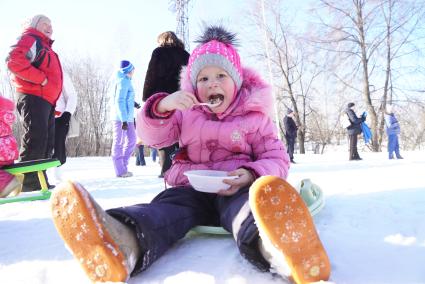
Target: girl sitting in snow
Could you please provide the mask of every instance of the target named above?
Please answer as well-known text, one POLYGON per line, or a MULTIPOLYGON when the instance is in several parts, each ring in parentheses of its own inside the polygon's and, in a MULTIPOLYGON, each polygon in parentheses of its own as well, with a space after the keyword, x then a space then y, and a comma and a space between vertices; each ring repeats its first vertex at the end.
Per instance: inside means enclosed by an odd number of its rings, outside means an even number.
POLYGON ((284 146, 277 136, 277 131, 269 115, 272 111, 271 88, 253 71, 241 67, 239 56, 234 46, 234 35, 219 27, 209 27, 199 41, 199 45, 191 54, 187 68, 182 71, 181 90, 171 94, 157 93, 148 100, 138 116, 137 133, 147 145, 160 148, 179 142, 181 150, 175 157, 172 167, 165 176, 167 183, 173 186, 157 195, 150 203, 112 209, 104 211, 80 184, 71 182, 58 186, 52 197, 52 213, 57 230, 92 281, 122 281, 146 269, 195 226, 202 225, 221 226, 232 234, 241 255, 262 271, 268 271, 271 267, 284 277, 289 277, 298 284, 328 279, 330 272, 329 260, 317 234, 308 209, 294 189, 284 181, 288 174, 289 162, 284 146), (189 183, 183 172, 200 169, 221 170, 238 178, 223 180, 232 187, 216 194, 196 191, 189 183), (213 105, 199 105, 208 102, 213 105))
POLYGON ((3 97, 1 93, 0 94, 0 198, 9 196, 13 191, 16 195, 20 192, 21 186, 20 182, 14 175, 10 174, 3 170, 1 170, 2 166, 13 164, 14 160, 18 158, 18 149, 16 140, 12 133, 12 126, 15 119, 14 110, 14 103, 10 100, 3 97))

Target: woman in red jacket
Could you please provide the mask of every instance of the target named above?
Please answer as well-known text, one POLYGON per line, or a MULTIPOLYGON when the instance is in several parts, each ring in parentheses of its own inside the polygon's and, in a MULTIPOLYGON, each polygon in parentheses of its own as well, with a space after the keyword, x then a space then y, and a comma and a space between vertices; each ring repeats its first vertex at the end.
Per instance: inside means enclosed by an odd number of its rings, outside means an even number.
MULTIPOLYGON (((23 122, 24 133, 22 138, 20 154, 20 160, 25 161, 50 158, 54 143, 54 129, 55 123, 54 110, 56 102, 62 90, 62 69, 58 55, 52 49, 53 40, 51 38, 53 32, 50 19, 43 15, 36 15, 28 20, 25 26, 24 30, 17 43, 13 45, 6 61, 8 68, 12 74, 11 79, 17 93, 17 108, 23 122)), ((23 191, 31 191, 41 189, 36 173, 29 173, 25 175, 23 191)))

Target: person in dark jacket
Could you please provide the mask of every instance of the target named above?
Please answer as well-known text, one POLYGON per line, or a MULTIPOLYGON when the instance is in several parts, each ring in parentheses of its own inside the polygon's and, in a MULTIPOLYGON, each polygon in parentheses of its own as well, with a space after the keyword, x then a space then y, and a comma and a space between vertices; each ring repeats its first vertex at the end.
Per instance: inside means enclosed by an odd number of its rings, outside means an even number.
MULTIPOLYGON (((60 61, 58 56, 52 49, 53 40, 51 38, 53 32, 51 22, 49 18, 43 15, 36 15, 28 20, 24 26, 24 30, 17 43, 11 47, 11 50, 6 60, 7 66, 11 73, 12 84, 15 86, 17 94, 17 109, 23 123, 24 132, 22 137, 20 155, 20 161, 25 161, 50 158, 54 147, 55 131, 55 106, 62 90, 62 70, 60 61)), ((24 178, 23 191, 32 191, 40 189, 41 187, 36 173, 27 173, 24 178)))
POLYGON ((365 115, 358 117, 353 109, 355 105, 354 103, 350 102, 347 107, 346 112, 350 122, 350 124, 347 128, 347 131, 349 139, 349 160, 362 160, 359 155, 357 148, 358 134, 362 133, 361 124, 366 119, 365 115))
POLYGON ((294 158, 294 151, 297 134, 297 130, 298 128, 293 118, 294 117, 294 113, 292 109, 288 109, 287 114, 284 119, 285 137, 287 145, 287 152, 289 155, 291 163, 295 163, 294 158))
MULTIPOLYGON (((70 125, 70 120, 76 109, 77 103, 77 93, 70 77, 68 74, 64 73, 63 80, 63 87, 62 92, 56 104, 55 111, 55 143, 53 157, 59 160, 62 166, 66 161, 66 139, 69 131, 70 125)), ((54 169, 58 169, 59 173, 59 167, 54 169)))
MULTIPOLYGON (((160 34, 157 39, 159 46, 152 53, 145 79, 143 93, 143 101, 145 101, 158 92, 172 93, 179 90, 179 77, 182 66, 186 66, 190 55, 184 48, 183 42, 178 38, 174 32, 170 31, 167 31, 160 34)), ((164 173, 171 167, 171 156, 178 148, 178 143, 177 143, 161 149, 160 148, 161 166, 161 172, 159 177, 163 177, 164 173)))

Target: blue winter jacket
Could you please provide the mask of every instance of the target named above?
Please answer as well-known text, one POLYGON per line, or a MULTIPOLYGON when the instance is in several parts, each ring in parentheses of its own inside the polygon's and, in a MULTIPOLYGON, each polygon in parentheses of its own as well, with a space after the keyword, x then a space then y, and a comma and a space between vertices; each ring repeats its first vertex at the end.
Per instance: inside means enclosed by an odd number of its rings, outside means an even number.
POLYGON ((113 97, 111 103, 111 116, 112 120, 124 122, 134 122, 134 104, 135 94, 132 83, 131 78, 126 75, 118 70, 116 79, 115 88, 113 92, 113 97))
POLYGON ((400 133, 400 126, 393 112, 392 114, 385 114, 385 119, 386 131, 387 135, 401 134, 400 133))

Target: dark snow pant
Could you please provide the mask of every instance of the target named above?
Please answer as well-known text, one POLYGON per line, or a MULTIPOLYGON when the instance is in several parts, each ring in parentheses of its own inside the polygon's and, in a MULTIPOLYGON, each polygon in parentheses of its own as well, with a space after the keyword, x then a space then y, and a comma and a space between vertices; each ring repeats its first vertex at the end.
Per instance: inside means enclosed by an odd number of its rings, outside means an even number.
POLYGON ((294 155, 293 157, 295 146, 296 137, 286 136, 285 136, 287 144, 287 152, 289 156, 291 161, 295 160, 294 159, 294 155))
POLYGON ((152 161, 155 162, 156 162, 156 161, 158 154, 158 150, 155 148, 150 148, 151 152, 152 161))
POLYGON ((350 134, 349 137, 349 160, 355 160, 360 159, 360 157, 357 148, 358 134, 350 134))
POLYGON ((138 145, 137 146, 136 163, 137 166, 145 166, 146 164, 144 156, 144 145, 142 144, 138 145))
POLYGON ((142 253, 133 271, 132 276, 146 269, 169 249, 176 242, 181 239, 194 227, 198 225, 220 226, 232 233, 241 254, 258 268, 263 271, 269 271, 270 265, 261 254, 258 247, 259 234, 248 204, 248 188, 241 189, 235 195, 227 197, 221 196, 215 194, 199 192, 190 187, 168 188, 158 195, 148 204, 141 204, 107 210, 107 213, 122 222, 127 224, 135 230, 139 246, 142 253))
POLYGON ((66 139, 69 129, 69 117, 68 119, 64 118, 62 116, 55 119, 55 136, 54 151, 53 158, 54 158, 58 159, 63 165, 66 161, 66 139))
MULTIPOLYGON (((23 128, 23 134, 21 142, 20 161, 26 161, 50 158, 54 147, 55 131, 54 107, 45 100, 38 96, 18 93, 19 97, 17 103, 17 109, 19 113, 23 128)), ((23 191, 30 191, 39 190, 41 186, 38 179, 37 173, 26 173, 24 178, 23 191)), ((47 182, 47 177, 44 171, 44 173, 47 182)))

